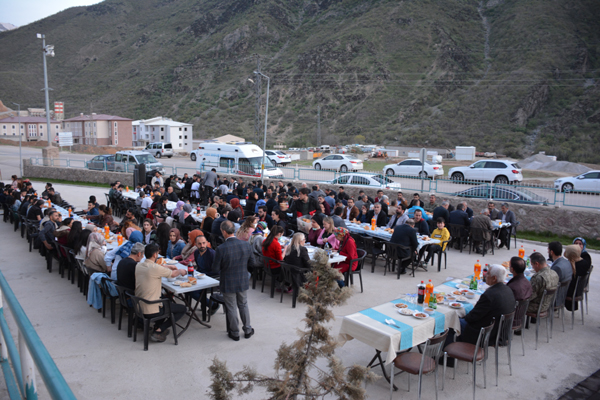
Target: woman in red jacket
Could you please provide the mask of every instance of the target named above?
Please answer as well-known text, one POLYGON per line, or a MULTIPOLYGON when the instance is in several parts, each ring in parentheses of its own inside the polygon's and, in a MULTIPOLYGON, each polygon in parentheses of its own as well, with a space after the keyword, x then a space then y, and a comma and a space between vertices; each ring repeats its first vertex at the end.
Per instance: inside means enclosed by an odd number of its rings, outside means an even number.
MULTIPOLYGON (((341 262, 334 266, 334 267, 338 269, 342 274, 348 271, 350 267, 349 262, 350 260, 359 258, 358 257, 356 244, 354 240, 351 236, 348 229, 341 227, 337 227, 335 230, 335 234, 340 243, 339 254, 346 257, 346 261, 341 262)), ((353 271, 357 269, 358 263, 354 262, 351 268, 353 271)))
MULTIPOLYGON (((275 225, 272 229, 267 237, 262 244, 262 252, 265 257, 271 258, 275 260, 283 261, 283 255, 285 252, 285 248, 286 247, 282 248, 279 242, 279 238, 283 235, 284 231, 282 227, 275 225)), ((270 261, 270 267, 271 267, 273 276, 279 276, 281 273, 281 268, 280 264, 272 261, 270 261)))

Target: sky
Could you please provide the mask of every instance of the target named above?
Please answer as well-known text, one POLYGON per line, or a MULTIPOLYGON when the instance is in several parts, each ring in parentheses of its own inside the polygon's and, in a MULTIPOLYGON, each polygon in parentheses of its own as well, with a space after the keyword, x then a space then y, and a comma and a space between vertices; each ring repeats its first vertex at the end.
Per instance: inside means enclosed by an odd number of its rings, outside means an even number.
POLYGON ((71 7, 92 5, 100 2, 100 0, 0 0, 0 22, 5 23, 10 23, 17 26, 23 26, 35 21, 39 20, 71 7))

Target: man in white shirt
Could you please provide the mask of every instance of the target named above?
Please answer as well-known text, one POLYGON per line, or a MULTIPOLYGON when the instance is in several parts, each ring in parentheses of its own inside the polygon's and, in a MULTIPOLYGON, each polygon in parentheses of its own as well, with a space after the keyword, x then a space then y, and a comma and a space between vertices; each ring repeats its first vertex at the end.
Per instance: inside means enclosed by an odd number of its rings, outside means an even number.
POLYGON ((155 177, 153 177, 151 181, 151 184, 154 188, 155 183, 159 182, 158 183, 160 187, 163 187, 164 185, 164 181, 160 173, 157 171, 155 175, 155 177))
MULTIPOLYGON (((149 209, 150 209, 153 202, 152 197, 149 195, 144 195, 141 205, 141 208, 144 213, 147 214, 149 209)), ((140 193, 140 197, 142 197, 142 193, 140 193)))

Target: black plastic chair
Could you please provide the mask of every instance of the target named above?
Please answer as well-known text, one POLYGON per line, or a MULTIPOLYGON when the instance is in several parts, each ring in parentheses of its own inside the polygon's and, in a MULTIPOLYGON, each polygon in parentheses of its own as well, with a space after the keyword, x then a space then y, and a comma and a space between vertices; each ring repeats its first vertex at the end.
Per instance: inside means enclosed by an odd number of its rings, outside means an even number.
POLYGON ((517 245, 517 231, 519 224, 520 226, 520 221, 518 221, 513 225, 511 227, 511 231, 508 238, 507 243, 507 249, 510 250, 510 238, 513 237, 514 239, 514 246, 516 249, 517 245))
POLYGON ((371 272, 374 273, 377 258, 381 257, 385 259, 386 250, 383 249, 383 243, 387 246, 387 242, 383 242, 378 240, 371 237, 363 236, 364 249, 367 253, 371 255, 372 259, 372 267, 371 272))
MULTIPOLYGON (((135 313, 138 318, 143 321, 144 329, 144 351, 148 351, 148 345, 150 333, 150 323, 168 318, 170 318, 175 345, 178 344, 175 319, 173 314, 171 311, 171 303, 169 299, 162 299, 150 301, 132 295, 131 299, 133 300, 135 313), (148 305, 155 304, 162 304, 162 314, 153 318, 149 318, 144 315, 141 305, 142 302, 148 305)), ((133 329, 133 341, 137 341, 137 329, 133 329)))
POLYGON ((485 228, 471 228, 469 234, 468 242, 469 248, 469 254, 475 250, 475 243, 481 243, 482 251, 482 257, 487 253, 487 247, 491 248, 491 253, 494 254, 494 250, 495 244, 494 245, 495 237, 493 231, 485 228), (483 239, 486 233, 489 234, 490 240, 485 240, 483 239))
POLYGON ((467 228, 463 225, 453 224, 448 224, 447 229, 448 229, 453 240, 452 244, 458 242, 460 252, 462 253, 464 245, 463 246, 464 239, 468 239, 468 232, 467 228))
POLYGON ((118 296, 120 305, 118 326, 118 330, 121 330, 122 324, 122 317, 124 308, 128 314, 128 327, 127 336, 132 338, 132 330, 134 325, 135 319, 135 310, 133 306, 133 300, 131 299, 134 294, 131 290, 122 286, 114 284, 119 294, 118 296))
POLYGON ((353 275, 359 275, 360 284, 361 288, 361 293, 363 293, 363 287, 362 272, 364 265, 365 260, 367 253, 366 251, 361 249, 357 249, 358 258, 349 261, 349 266, 350 264, 349 270, 344 273, 344 277, 345 285, 348 286, 353 283, 353 275), (356 269, 353 271, 351 267, 354 263, 358 264, 356 269))
POLYGON ((403 263, 404 265, 406 261, 410 261, 409 265, 411 266, 413 277, 415 276, 415 254, 411 248, 399 244, 391 243, 386 243, 386 273, 388 269, 393 272, 396 268, 396 262, 398 262, 397 271, 397 279, 400 279, 403 263), (404 255, 408 253, 408 256, 404 255))
POLYGON ((34 242, 39 234, 39 223, 26 222, 26 237, 29 243, 29 252, 32 252, 32 249, 34 242))
POLYGON ((439 244, 440 248, 440 250, 432 254, 431 263, 432 267, 434 264, 434 259, 437 254, 438 258, 438 272, 441 272, 441 262, 442 256, 443 254, 444 262, 444 268, 447 269, 447 250, 449 246, 449 245, 452 241, 452 237, 451 236, 448 240, 444 241, 439 244))
POLYGON ((119 296, 115 296, 111 295, 110 290, 109 283, 114 285, 114 281, 109 278, 101 278, 100 288, 102 295, 102 304, 103 302, 102 311, 102 315, 105 319, 106 309, 106 304, 107 298, 110 302, 111 316, 111 323, 114 324, 115 322, 115 316, 116 300, 119 296))
POLYGON ((61 251, 61 255, 63 258, 63 264, 62 277, 64 277, 64 270, 67 269, 67 280, 70 280, 73 285, 76 265, 74 262, 74 257, 71 257, 72 249, 64 245, 59 245, 61 251))
POLYGON ((261 293, 264 292, 264 288, 267 276, 271 277, 270 290, 270 297, 274 299, 274 295, 276 287, 283 290, 284 282, 282 281, 278 281, 274 275, 273 276, 272 270, 270 264, 272 263, 281 264, 282 261, 273 259, 269 257, 263 256, 263 270, 265 274, 262 282, 261 293))

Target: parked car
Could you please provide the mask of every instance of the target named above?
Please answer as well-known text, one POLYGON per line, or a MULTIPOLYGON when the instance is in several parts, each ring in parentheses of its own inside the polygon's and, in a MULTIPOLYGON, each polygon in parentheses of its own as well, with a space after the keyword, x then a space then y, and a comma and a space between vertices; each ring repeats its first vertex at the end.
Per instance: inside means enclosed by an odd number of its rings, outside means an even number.
POLYGON ((454 193, 455 196, 462 197, 472 198, 491 199, 504 202, 513 202, 529 204, 548 205, 548 199, 529 190, 521 188, 517 189, 501 186, 480 185, 461 191, 454 193))
POLYGON ((521 167, 515 162, 503 160, 481 160, 467 167, 454 167, 449 170, 448 174, 452 180, 459 181, 464 181, 468 180, 494 182, 494 183, 507 184, 513 182, 522 182, 523 178, 521 167))
POLYGON ((157 142, 155 143, 149 143, 144 150, 146 152, 153 155, 157 158, 161 158, 163 156, 170 158, 174 155, 171 143, 157 142))
POLYGON ((395 164, 391 164, 384 166, 383 171, 386 175, 390 175, 414 177, 419 177, 424 179, 429 178, 434 178, 438 176, 443 176, 443 166, 440 164, 435 164, 425 160, 425 166, 423 171, 422 168, 422 162, 418 159, 407 159, 395 164))
POLYGON ((87 162, 87 168, 93 170, 101 170, 114 171, 115 167, 115 155, 100 155, 96 156, 87 162))
POLYGON ((396 190, 401 190, 401 184, 393 181, 384 175, 380 174, 367 174, 357 173, 355 174, 345 174, 331 181, 321 182, 323 184, 342 185, 346 185, 370 187, 382 188, 396 190))
POLYGON ((557 190, 564 192, 600 192, 600 170, 592 170, 578 176, 561 178, 555 180, 554 185, 557 190))
POLYGON ((291 157, 291 156, 286 154, 282 151, 276 150, 266 150, 265 153, 267 157, 268 158, 277 166, 282 165, 280 166, 284 166, 291 163, 292 162, 291 157))
POLYGON ((164 166, 155 159, 154 156, 144 151, 120 151, 115 154, 115 170, 121 172, 133 172, 136 164, 146 164, 146 170, 157 170, 163 175, 165 172, 164 166))
POLYGON ((314 169, 319 170, 325 169, 334 170, 342 172, 355 171, 363 169, 363 161, 353 155, 349 154, 333 154, 313 161, 313 165, 314 169))

